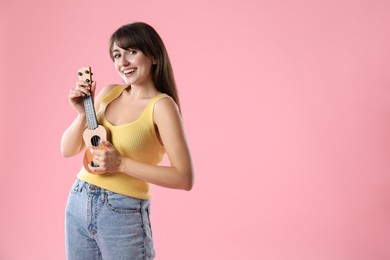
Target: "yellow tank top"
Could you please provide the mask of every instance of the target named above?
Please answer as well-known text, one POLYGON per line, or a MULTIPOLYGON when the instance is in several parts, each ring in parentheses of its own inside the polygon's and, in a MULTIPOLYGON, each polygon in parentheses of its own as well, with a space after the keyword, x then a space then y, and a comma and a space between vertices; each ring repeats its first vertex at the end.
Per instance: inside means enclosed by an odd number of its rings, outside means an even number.
MULTIPOLYGON (((108 105, 119 96, 127 86, 120 85, 113 88, 102 100, 97 116, 98 122, 106 128, 110 134, 110 142, 113 144, 120 154, 134 160, 145 163, 155 165, 159 164, 162 160, 165 153, 165 149, 160 143, 154 126, 153 117, 154 105, 160 99, 169 96, 166 94, 161 94, 151 99, 138 119, 128 124, 120 125, 112 125, 105 117, 105 111, 108 105)), ((98 186, 104 189, 117 193, 141 199, 150 199, 150 193, 149 184, 146 182, 123 173, 115 172, 107 173, 100 175, 90 174, 83 166, 77 177, 87 182, 98 186)))

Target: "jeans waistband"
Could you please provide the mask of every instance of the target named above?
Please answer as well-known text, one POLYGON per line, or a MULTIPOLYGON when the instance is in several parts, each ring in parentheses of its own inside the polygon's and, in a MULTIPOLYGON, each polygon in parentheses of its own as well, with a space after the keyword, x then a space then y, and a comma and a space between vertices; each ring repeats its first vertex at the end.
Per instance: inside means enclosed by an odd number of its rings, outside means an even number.
POLYGON ((79 179, 77 179, 75 184, 74 186, 74 190, 80 192, 85 189, 86 192, 93 193, 103 193, 112 194, 113 192, 106 190, 96 185, 92 184, 89 183, 79 179))

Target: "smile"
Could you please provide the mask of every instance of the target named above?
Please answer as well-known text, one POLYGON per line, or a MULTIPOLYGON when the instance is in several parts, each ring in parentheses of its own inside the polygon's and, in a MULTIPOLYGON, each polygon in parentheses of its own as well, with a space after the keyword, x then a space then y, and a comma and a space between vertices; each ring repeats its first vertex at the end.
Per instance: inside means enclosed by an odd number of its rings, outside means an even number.
POLYGON ((136 69, 134 68, 130 68, 132 69, 126 69, 121 72, 127 76, 131 75, 136 69))

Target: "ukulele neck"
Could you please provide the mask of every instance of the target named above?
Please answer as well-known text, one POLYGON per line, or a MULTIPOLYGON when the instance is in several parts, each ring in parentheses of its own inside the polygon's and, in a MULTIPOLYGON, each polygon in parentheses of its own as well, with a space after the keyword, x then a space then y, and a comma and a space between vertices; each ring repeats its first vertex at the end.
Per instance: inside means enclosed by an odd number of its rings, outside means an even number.
POLYGON ((93 130, 97 128, 98 126, 98 124, 96 114, 95 112, 93 103, 92 98, 91 96, 85 96, 83 97, 85 112, 86 113, 87 125, 89 130, 93 130))

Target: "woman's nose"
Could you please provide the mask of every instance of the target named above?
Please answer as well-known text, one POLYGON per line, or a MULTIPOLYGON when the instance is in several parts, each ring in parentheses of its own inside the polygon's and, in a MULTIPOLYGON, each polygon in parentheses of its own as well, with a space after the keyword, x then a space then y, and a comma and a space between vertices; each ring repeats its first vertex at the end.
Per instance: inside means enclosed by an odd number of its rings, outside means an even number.
POLYGON ((124 54, 123 56, 121 56, 119 63, 121 66, 125 66, 130 64, 130 63, 126 58, 124 54))

